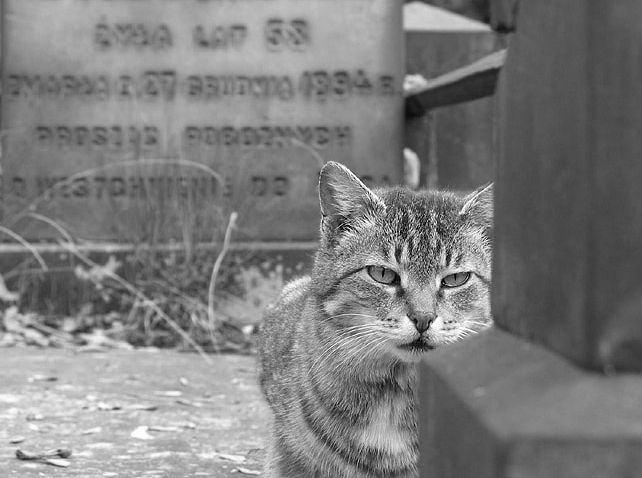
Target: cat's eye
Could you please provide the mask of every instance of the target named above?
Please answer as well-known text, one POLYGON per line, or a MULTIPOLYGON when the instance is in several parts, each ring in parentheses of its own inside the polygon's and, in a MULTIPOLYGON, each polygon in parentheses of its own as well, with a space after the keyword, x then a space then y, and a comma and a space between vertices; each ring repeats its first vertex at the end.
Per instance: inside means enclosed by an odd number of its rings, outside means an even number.
POLYGON ((449 288, 458 287, 464 284, 469 280, 471 276, 471 272, 459 272, 457 273, 451 274, 444 277, 441 282, 442 286, 449 288))
POLYGON ((366 266, 367 273, 371 278, 377 282, 388 285, 396 283, 399 281, 399 277, 396 272, 386 267, 373 265, 366 266))

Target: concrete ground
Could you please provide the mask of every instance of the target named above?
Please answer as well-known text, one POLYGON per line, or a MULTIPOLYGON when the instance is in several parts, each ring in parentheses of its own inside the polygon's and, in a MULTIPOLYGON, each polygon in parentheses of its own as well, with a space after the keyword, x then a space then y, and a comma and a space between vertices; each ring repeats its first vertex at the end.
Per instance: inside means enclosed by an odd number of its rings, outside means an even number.
POLYGON ((234 355, 211 356, 213 364, 208 364, 200 355, 163 351, 115 351, 78 354, 60 349, 0 348, 0 477, 233 477, 258 476, 264 456, 264 441, 267 433, 268 413, 257 386, 254 357, 234 355), (36 454, 59 448, 72 450, 67 468, 39 462, 17 460, 15 453, 17 449, 36 454))

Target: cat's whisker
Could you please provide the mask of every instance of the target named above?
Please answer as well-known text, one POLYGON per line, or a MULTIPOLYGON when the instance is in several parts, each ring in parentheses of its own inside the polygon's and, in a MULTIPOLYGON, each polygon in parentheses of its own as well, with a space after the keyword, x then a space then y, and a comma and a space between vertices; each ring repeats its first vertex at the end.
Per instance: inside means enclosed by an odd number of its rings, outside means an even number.
POLYGON ((334 364, 333 371, 338 371, 342 370, 347 363, 354 364, 356 363, 352 360, 353 359, 358 356, 360 359, 357 363, 362 363, 364 357, 370 353, 374 347, 372 342, 368 342, 366 343, 362 343, 359 347, 352 349, 346 354, 339 358, 339 360, 334 364))
POLYGON ((361 341, 356 348, 348 348, 345 354, 341 356, 337 362, 341 365, 371 348, 376 344, 385 342, 387 339, 379 334, 374 333, 374 331, 362 331, 360 334, 351 336, 350 338, 354 339, 353 342, 361 341), (369 336, 374 338, 374 340, 364 341, 359 340, 369 336))
POLYGON ((488 327, 492 324, 489 322, 484 322, 473 320, 466 320, 466 324, 475 325, 486 328, 487 327, 488 327))
MULTIPOLYGON (((369 335, 375 332, 371 330, 362 330, 358 333, 342 337, 339 341, 326 348, 312 365, 307 373, 309 374, 313 372, 314 368, 322 363, 328 358, 336 351, 340 349, 344 348, 352 342, 369 335)), ((348 350, 352 350, 349 347, 348 350)))
POLYGON ((345 313, 341 314, 338 314, 330 316, 324 319, 324 321, 346 316, 364 317, 376 319, 378 317, 376 316, 371 314, 355 313, 345 313))

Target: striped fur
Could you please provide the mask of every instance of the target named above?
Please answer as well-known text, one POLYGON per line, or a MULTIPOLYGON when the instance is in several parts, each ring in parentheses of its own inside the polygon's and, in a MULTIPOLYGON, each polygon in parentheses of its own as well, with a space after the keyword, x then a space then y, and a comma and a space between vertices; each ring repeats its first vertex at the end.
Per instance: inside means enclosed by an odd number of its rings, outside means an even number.
POLYGON ((418 453, 416 414, 416 363, 424 351, 456 340, 487 327, 492 321, 489 304, 492 210, 492 191, 489 187, 462 199, 450 193, 412 192, 398 188, 369 191, 348 169, 336 163, 327 163, 320 175, 320 194, 322 215, 320 242, 312 274, 287 285, 276 303, 266 310, 259 348, 259 382, 274 415, 265 474, 269 478, 415 478, 418 453), (392 285, 379 282, 368 273, 368 266, 381 266, 395 272, 397 279, 392 285), (413 311, 434 311, 434 319, 427 330, 421 332, 412 322, 413 311), (458 273, 470 273, 468 281, 458 287, 445 288, 443 278, 458 273), (421 348, 408 345, 420 342, 421 348))

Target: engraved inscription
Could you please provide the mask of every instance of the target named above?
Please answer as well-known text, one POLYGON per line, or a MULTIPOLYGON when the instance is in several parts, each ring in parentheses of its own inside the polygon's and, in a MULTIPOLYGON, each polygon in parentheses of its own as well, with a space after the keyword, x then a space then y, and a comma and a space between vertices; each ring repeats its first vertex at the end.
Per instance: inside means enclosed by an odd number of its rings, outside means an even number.
POLYGON ((206 49, 240 49, 243 45, 247 36, 247 26, 239 24, 235 24, 227 26, 222 26, 206 27, 202 25, 197 25, 193 31, 193 42, 196 47, 206 49))
MULTIPOLYGON (((401 143, 388 128, 402 122, 402 59, 396 54, 403 36, 393 21, 401 13, 385 0, 359 0, 362 10, 327 0, 216 1, 212 0, 68 0, 63 7, 53 0, 5 0, 8 15, 3 26, 6 46, 2 91, 3 128, 12 133, 4 136, 3 190, 31 205, 34 197, 43 214, 53 211, 73 234, 89 238, 110 238, 134 217, 130 212, 146 209, 148 200, 182 205, 167 217, 194 205, 212 222, 232 208, 244 211, 241 233, 251 240, 296 240, 313 238, 317 225, 297 219, 314 218, 315 169, 323 160, 343 161, 356 170, 377 172, 362 179, 368 184, 388 184, 398 179, 400 166, 396 161, 373 162, 366 158, 394 156, 401 143), (277 225, 273 218, 284 211, 298 221, 277 225), (382 48, 375 53, 368 36, 382 38, 382 48)), ((41 226, 29 227, 33 238, 50 238, 55 232, 41 226)), ((211 231, 198 216, 199 237, 210 238, 211 231)), ((180 237, 179 224, 168 226, 167 237, 180 237)))
POLYGON ((202 76, 192 75, 185 80, 184 91, 188 98, 203 101, 219 99, 223 97, 247 97, 255 99, 261 99, 274 98, 286 101, 294 98, 295 88, 293 81, 287 76, 235 76, 231 75, 221 76, 206 75, 202 76))
MULTIPOLYGON (((70 199, 93 199, 97 200, 118 198, 141 199, 218 199, 232 196, 233 191, 231 178, 224 176, 222 184, 217 178, 204 176, 160 175, 145 176, 137 175, 113 175, 79 176, 74 177, 38 175, 34 177, 15 176, 11 178, 9 188, 14 197, 43 196, 49 199, 61 198, 70 199)), ((254 174, 248 178, 249 192, 252 197, 281 197, 290 194, 291 179, 282 175, 268 176, 254 174)))
POLYGON ((310 43, 310 28, 308 22, 303 19, 295 19, 288 21, 278 18, 267 20, 265 28, 265 40, 268 50, 273 51, 281 51, 285 50, 302 51, 306 49, 310 43))
POLYGON ((269 177, 254 175, 251 177, 250 190, 250 194, 253 196, 265 197, 266 196, 283 196, 287 195, 290 187, 290 179, 285 176, 277 176, 269 177))
POLYGON ((85 75, 78 76, 72 75, 46 75, 8 74, 6 82, 4 92, 9 98, 27 97, 60 98, 80 97, 84 99, 105 100, 110 96, 110 81, 108 77, 101 75, 93 77, 85 75))
POLYGON ((298 81, 287 75, 190 75, 180 78, 178 72, 171 70, 145 71, 137 75, 123 74, 113 78, 103 75, 94 76, 65 74, 57 75, 8 74, 5 93, 9 99, 36 97, 47 99, 60 99, 79 98, 85 100, 104 101, 114 96, 122 100, 142 99, 148 101, 162 100, 171 102, 179 93, 191 100, 206 101, 232 97, 255 99, 276 99, 284 101, 295 100, 298 94, 305 100, 325 101, 330 99, 342 100, 351 96, 383 95, 395 95, 395 77, 391 75, 382 75, 372 82, 370 74, 362 69, 352 72, 341 70, 332 72, 324 70, 304 71, 298 81))
POLYGON ((241 127, 225 126, 219 127, 190 125, 185 128, 184 135, 184 145, 187 150, 197 147, 214 148, 218 147, 231 148, 278 149, 290 148, 307 145, 315 149, 322 150, 334 145, 341 147, 349 146, 352 141, 353 132, 351 126, 278 126, 268 125, 256 127, 252 126, 241 127))
POLYGON ((104 126, 70 126, 64 125, 48 126, 42 125, 36 127, 34 131, 34 141, 37 146, 44 148, 49 148, 53 147, 60 148, 87 149, 99 151, 106 150, 136 150, 141 148, 145 150, 154 150, 160 147, 160 129, 155 126, 138 127, 134 126, 124 127, 118 125, 104 126))
POLYGON ((122 50, 130 48, 140 49, 164 50, 172 47, 173 43, 173 37, 170 28, 164 24, 152 26, 139 23, 124 23, 110 24, 104 21, 95 25, 94 32, 94 44, 101 50, 106 50, 117 49, 122 50))
POLYGON ((307 71, 303 72, 299 84, 299 89, 304 98, 320 101, 324 101, 330 98, 341 99, 351 95, 365 96, 374 94, 381 95, 395 95, 395 78, 391 75, 383 75, 378 78, 378 83, 373 81, 368 73, 364 69, 360 69, 353 72, 342 70, 331 72, 325 70, 311 71, 307 71))

